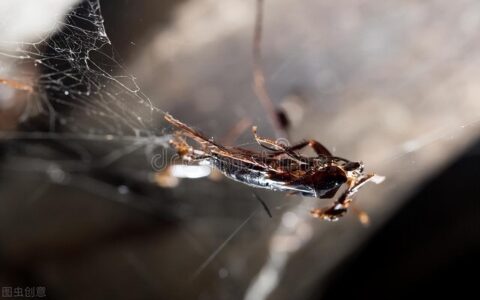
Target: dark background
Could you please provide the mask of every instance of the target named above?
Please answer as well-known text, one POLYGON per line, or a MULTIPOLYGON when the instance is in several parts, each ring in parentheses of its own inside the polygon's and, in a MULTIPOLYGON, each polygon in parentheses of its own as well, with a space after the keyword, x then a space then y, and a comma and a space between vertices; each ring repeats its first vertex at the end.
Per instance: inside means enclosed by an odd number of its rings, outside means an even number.
MULTIPOLYGON (((383 227, 328 277, 328 287, 322 299, 403 299, 422 297, 439 299, 452 298, 474 297, 477 290, 475 274, 479 267, 480 239, 480 206, 479 199, 480 187, 477 181, 480 163, 480 141, 473 145, 460 157, 439 174, 429 179, 383 227)), ((320 299, 314 293, 310 299, 320 299)))

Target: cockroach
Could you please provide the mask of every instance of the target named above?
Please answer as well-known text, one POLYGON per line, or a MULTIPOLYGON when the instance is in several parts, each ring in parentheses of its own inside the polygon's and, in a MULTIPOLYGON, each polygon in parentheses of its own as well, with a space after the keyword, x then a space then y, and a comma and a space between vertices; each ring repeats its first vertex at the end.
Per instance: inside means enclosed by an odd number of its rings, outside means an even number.
MULTIPOLYGON (((236 181, 253 187, 323 199, 334 198, 342 186, 346 186, 330 207, 312 209, 310 213, 314 217, 331 221, 336 221, 346 213, 352 202, 353 195, 369 181, 380 183, 383 179, 382 177, 371 173, 365 173, 363 163, 350 161, 346 159, 332 155, 322 144, 314 140, 306 140, 299 143, 287 146, 270 139, 258 136, 256 126, 252 128, 254 139, 265 151, 255 151, 238 147, 227 147, 208 138, 203 134, 166 113, 165 120, 176 129, 169 143, 182 159, 189 161, 205 162, 217 169, 227 177, 236 181), (316 154, 314 157, 301 155, 299 151, 307 147, 311 147, 316 154), (189 143, 192 140, 195 144, 189 143)), ((361 221, 365 220, 367 216, 360 216, 361 221)))

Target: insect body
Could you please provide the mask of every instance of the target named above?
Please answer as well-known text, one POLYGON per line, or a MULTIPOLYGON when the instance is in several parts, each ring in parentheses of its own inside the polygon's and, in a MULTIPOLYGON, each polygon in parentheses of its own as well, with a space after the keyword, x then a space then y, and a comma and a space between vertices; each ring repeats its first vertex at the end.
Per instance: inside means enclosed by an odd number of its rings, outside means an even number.
POLYGON ((227 147, 219 144, 190 127, 167 114, 164 119, 177 129, 170 143, 177 152, 183 159, 191 161, 207 161, 227 177, 250 186, 318 198, 333 198, 342 187, 347 186, 331 207, 314 209, 310 213, 315 217, 333 221, 344 215, 351 204, 352 196, 367 182, 376 178, 373 174, 365 174, 363 164, 359 162, 352 162, 340 157, 333 156, 323 145, 313 140, 306 141, 290 146, 284 146, 272 140, 260 137, 256 133, 256 127, 253 127, 253 134, 258 144, 266 150, 258 152, 236 147, 227 147), (310 146, 318 156, 310 157, 300 155, 297 151, 310 146), (194 140, 198 147, 194 147, 187 143, 187 139, 194 140))

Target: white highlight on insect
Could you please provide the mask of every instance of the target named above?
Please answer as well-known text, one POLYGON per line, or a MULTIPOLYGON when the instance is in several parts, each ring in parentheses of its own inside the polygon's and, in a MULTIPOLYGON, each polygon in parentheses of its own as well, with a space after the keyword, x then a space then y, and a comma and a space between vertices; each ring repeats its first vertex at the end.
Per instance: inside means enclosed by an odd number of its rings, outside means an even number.
POLYGON ((379 175, 375 174, 370 180, 372 182, 376 184, 379 184, 383 182, 384 180, 385 182, 386 177, 384 176, 379 175))
POLYGON ((212 171, 211 167, 210 167, 206 165, 174 165, 170 167, 170 174, 175 177, 178 178, 188 178, 193 179, 206 177, 210 175, 212 171))

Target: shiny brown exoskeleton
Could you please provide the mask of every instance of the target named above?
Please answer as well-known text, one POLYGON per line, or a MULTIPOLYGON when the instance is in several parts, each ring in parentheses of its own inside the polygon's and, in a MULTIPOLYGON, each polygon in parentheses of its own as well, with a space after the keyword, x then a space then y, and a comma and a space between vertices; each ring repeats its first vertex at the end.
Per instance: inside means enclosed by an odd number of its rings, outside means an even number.
POLYGON ((258 144, 263 147, 266 151, 258 152, 236 147, 228 147, 221 145, 206 137, 199 132, 167 114, 164 119, 177 129, 170 143, 177 152, 183 159, 193 161, 207 161, 226 176, 234 180, 254 187, 286 192, 324 199, 334 197, 342 186, 346 185, 345 189, 330 207, 313 209, 310 213, 315 217, 333 221, 344 215, 351 203, 353 195, 367 182, 374 178, 374 174, 364 174, 364 168, 362 162, 352 162, 342 158, 334 156, 322 145, 318 142, 313 140, 306 141, 290 146, 284 146, 272 140, 260 137, 256 133, 256 127, 253 127, 253 134, 258 144), (318 156, 312 157, 300 155, 297 151, 310 146, 318 156), (187 138, 197 142, 198 147, 194 147, 187 143, 187 138))

